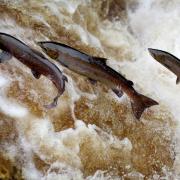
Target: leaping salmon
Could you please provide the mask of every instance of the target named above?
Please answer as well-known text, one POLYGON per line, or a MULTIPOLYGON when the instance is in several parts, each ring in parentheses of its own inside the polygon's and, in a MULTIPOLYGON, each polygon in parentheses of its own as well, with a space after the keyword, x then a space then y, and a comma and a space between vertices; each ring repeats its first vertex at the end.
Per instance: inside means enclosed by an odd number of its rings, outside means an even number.
POLYGON ((122 95, 122 91, 126 93, 129 98, 130 98, 132 107, 133 113, 137 119, 141 119, 140 118, 145 109, 154 105, 157 105, 158 103, 152 99, 149 98, 141 94, 137 93, 133 87, 133 82, 128 80, 123 76, 108 66, 107 67, 106 60, 108 60, 104 58, 94 57, 88 55, 75 49, 63 44, 55 42, 49 42, 51 41, 47 42, 38 42, 38 45, 43 49, 45 53, 53 59, 58 61, 59 63, 73 71, 87 77, 93 81, 99 81, 105 84, 106 85, 116 93, 119 97, 122 95))
POLYGON ((148 49, 148 50, 152 57, 172 72, 177 76, 176 83, 177 85, 180 81, 180 59, 179 59, 173 55, 165 51, 149 48, 148 49))
POLYGON ((39 79, 41 75, 43 75, 49 78, 54 84, 58 90, 58 93, 51 104, 47 105, 44 106, 47 108, 52 108, 56 106, 57 104, 58 99, 65 89, 65 81, 67 81, 67 77, 63 75, 61 71, 58 68, 58 67, 51 62, 41 53, 31 48, 19 40, 12 36, 8 34, 2 33, 0 33, 0 48, 2 51, 0 54, 0 63, 2 63, 6 61, 11 59, 12 57, 13 56, 25 65, 30 68, 35 78, 39 79))

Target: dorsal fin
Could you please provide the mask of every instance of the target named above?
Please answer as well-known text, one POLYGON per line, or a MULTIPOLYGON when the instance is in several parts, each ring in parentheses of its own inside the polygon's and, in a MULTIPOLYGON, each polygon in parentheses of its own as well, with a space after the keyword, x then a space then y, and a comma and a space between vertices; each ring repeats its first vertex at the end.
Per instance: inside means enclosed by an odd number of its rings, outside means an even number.
POLYGON ((106 58, 96 57, 91 58, 95 61, 92 62, 102 65, 106 65, 107 58, 106 60, 106 58))
POLYGON ((92 63, 96 63, 96 64, 104 66, 106 69, 108 73, 109 70, 112 74, 113 73, 120 78, 122 78, 128 82, 129 86, 133 86, 135 84, 130 80, 126 79, 124 76, 117 72, 113 69, 108 66, 107 65, 106 63, 107 59, 106 58, 96 57, 92 57, 92 59, 90 59, 92 63))
POLYGON ((134 84, 131 80, 128 80, 128 84, 131 86, 135 85, 134 84))
POLYGON ((39 79, 41 75, 40 73, 32 69, 31 70, 31 71, 33 75, 36 79, 39 79))

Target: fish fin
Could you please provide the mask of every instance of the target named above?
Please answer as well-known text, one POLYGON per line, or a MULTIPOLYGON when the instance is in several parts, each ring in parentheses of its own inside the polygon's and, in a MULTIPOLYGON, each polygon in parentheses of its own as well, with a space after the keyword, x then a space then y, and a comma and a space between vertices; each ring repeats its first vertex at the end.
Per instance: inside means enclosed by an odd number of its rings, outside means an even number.
POLYGON ((158 105, 158 103, 152 99, 145 96, 141 94, 138 94, 138 97, 140 98, 138 98, 132 102, 131 103, 132 108, 133 112, 133 113, 138 120, 139 120, 141 116, 145 109, 150 107, 154 105, 158 105))
POLYGON ((2 52, 0 54, 0 63, 2 63, 11 59, 12 57, 12 55, 6 51, 2 50, 2 52))
POLYGON ((106 65, 107 58, 106 60, 106 58, 96 57, 91 58, 96 61, 92 61, 94 62, 101 65, 106 65))
POLYGON ((119 98, 123 95, 123 91, 122 91, 118 89, 112 89, 112 90, 119 98))
POLYGON ((132 81, 128 80, 128 84, 131 86, 135 85, 134 84, 132 81))
POLYGON ((32 73, 35 78, 38 79, 40 78, 41 74, 34 70, 31 70, 32 73))
POLYGON ((91 84, 95 85, 97 82, 96 80, 89 78, 87 79, 89 80, 91 84))
POLYGON ((63 80, 67 82, 68 82, 68 78, 64 75, 63 76, 63 80))
POLYGON ((48 105, 44 105, 45 108, 47 109, 51 109, 56 107, 57 105, 58 97, 59 99, 60 95, 59 93, 54 99, 53 102, 48 105))
POLYGON ((176 84, 179 84, 180 80, 180 77, 177 77, 176 82, 176 84))

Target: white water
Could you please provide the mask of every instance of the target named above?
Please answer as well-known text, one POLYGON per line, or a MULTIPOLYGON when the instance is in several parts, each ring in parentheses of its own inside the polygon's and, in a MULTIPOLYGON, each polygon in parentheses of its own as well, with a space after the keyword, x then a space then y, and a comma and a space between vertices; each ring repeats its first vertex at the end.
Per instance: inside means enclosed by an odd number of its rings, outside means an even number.
MULTIPOLYGON (((143 154, 133 153, 133 149, 141 143, 141 137, 145 136, 150 136, 150 141, 158 131, 163 134, 156 137, 162 138, 157 146, 164 152, 161 146, 165 144, 166 138, 171 140, 171 144, 167 143, 171 151, 175 151, 175 158, 172 169, 165 163, 162 168, 163 175, 158 172, 150 173, 149 178, 154 179, 180 179, 180 127, 179 123, 180 111, 180 86, 175 84, 176 77, 153 59, 148 53, 147 48, 151 47, 168 51, 180 58, 180 40, 179 36, 180 28, 179 18, 180 12, 180 3, 176 0, 170 2, 166 1, 146 0, 138 1, 138 6, 134 9, 131 8, 131 2, 127 3, 127 19, 125 22, 117 21, 113 22, 105 21, 100 21, 87 7, 91 1, 80 0, 74 1, 67 1, 57 0, 55 1, 41 1, 43 2, 32 1, 33 7, 35 2, 39 8, 48 7, 51 13, 58 17, 59 24, 79 37, 79 43, 82 49, 87 44, 89 48, 89 53, 97 53, 102 54, 109 59, 108 64, 116 70, 121 72, 134 82, 136 90, 158 101, 160 105, 152 108, 152 115, 148 118, 143 116, 140 121, 144 123, 144 129, 140 128, 139 136, 135 133, 136 144, 127 137, 114 135, 116 131, 103 129, 105 125, 103 120, 108 113, 114 118, 113 113, 108 105, 108 112, 104 115, 105 110, 98 110, 90 100, 86 105, 92 107, 92 111, 99 113, 102 118, 100 122, 101 128, 90 122, 83 119, 75 118, 74 110, 75 104, 82 96, 86 96, 91 100, 98 98, 101 88, 95 90, 97 94, 82 92, 68 73, 69 82, 66 86, 66 94, 61 97, 57 109, 50 114, 44 112, 42 117, 38 117, 29 110, 29 105, 21 101, 16 102, 16 97, 7 97, 6 90, 15 79, 20 83, 23 95, 25 87, 33 87, 32 91, 38 92, 34 95, 28 88, 26 96, 32 96, 32 106, 38 105, 33 102, 44 104, 43 98, 51 100, 53 94, 49 88, 53 85, 43 78, 39 80, 40 85, 36 87, 38 80, 32 78, 30 84, 26 84, 27 76, 31 76, 30 71, 14 59, 5 65, 22 69, 22 74, 26 73, 29 75, 18 75, 0 74, 0 111, 7 116, 14 118, 16 128, 19 136, 17 142, 13 143, 5 142, 0 148, 4 152, 13 160, 18 157, 24 178, 29 180, 44 179, 52 180, 59 179, 85 179, 89 180, 100 179, 117 179, 124 178, 110 171, 105 169, 110 166, 116 170, 117 157, 121 163, 117 165, 125 168, 124 177, 127 176, 133 179, 143 179, 145 170, 141 172, 136 169, 141 166, 146 166, 143 161, 136 166, 132 161, 132 156, 136 156, 141 159, 145 158, 143 154), (65 110, 69 105, 74 121, 74 128, 69 128, 56 132, 53 124, 54 116, 65 110), (88 21, 88 15, 80 14, 81 23, 77 23, 72 17, 80 4, 90 12, 89 16, 90 20, 88 21), (37 169, 33 158, 34 154, 47 164, 48 168, 43 172, 37 169), (91 47, 97 48, 97 52, 91 52, 91 47), (171 145, 175 142, 175 149, 171 149, 171 145), (90 27, 97 23, 95 30, 90 27), (68 16, 64 11, 69 12, 68 16), (98 164, 96 169, 94 164, 98 164), (90 169, 87 174, 88 167, 90 169)), ((8 17, 2 18, 0 30, 13 35, 37 49, 33 40, 41 40, 48 39, 41 31, 39 35, 33 29, 26 27, 21 27, 8 17)), ((134 121, 130 110, 123 120, 126 123, 117 122, 117 127, 128 128, 134 121)), ((127 97, 123 97, 123 100, 116 98, 110 92, 104 96, 105 100, 114 101, 118 103, 122 103, 130 108, 127 97)), ((32 15, 45 23, 56 36, 58 36, 46 20, 43 13, 41 15, 37 12, 32 15)), ((60 123, 64 116, 59 116, 60 123)), ((110 102, 101 106, 105 108, 110 102)), ((65 68, 58 66, 65 72, 65 68)), ((133 133, 137 130, 133 129, 130 133, 133 133)))

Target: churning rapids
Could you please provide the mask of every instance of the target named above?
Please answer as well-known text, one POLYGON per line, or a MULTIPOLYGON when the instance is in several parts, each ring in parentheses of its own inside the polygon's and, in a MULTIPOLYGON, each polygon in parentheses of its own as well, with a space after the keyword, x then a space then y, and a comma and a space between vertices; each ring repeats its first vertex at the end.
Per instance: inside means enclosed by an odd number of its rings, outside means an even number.
POLYGON ((139 122, 134 118, 128 98, 125 95, 120 99, 103 85, 99 83, 92 85, 85 77, 75 74, 57 63, 56 64, 68 78, 65 92, 59 99, 58 106, 51 110, 44 109, 43 105, 51 101, 57 92, 51 82, 44 76, 37 80, 33 77, 30 70, 14 58, 10 61, 0 65, 0 179, 54 180, 69 179, 77 180, 142 179, 180 179, 180 85, 176 85, 176 76, 157 62, 148 54, 147 47, 156 48, 170 52, 180 58, 180 1, 174 0, 85 0, 0 0, 0 32, 8 33, 24 42, 28 45, 40 51, 42 49, 36 45, 36 41, 54 40, 64 43, 91 55, 109 58, 107 64, 134 82, 135 89, 139 92, 158 101, 160 105, 151 107, 144 112, 139 122))

